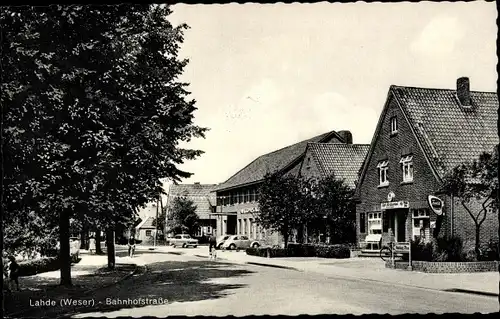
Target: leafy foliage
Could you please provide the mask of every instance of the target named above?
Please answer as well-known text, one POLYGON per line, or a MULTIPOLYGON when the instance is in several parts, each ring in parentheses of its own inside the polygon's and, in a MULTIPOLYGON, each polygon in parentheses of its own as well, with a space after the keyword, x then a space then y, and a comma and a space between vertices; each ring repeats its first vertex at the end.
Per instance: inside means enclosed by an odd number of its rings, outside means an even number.
POLYGON ((133 4, 120 5, 67 5, 4 7, 0 14, 2 38, 2 68, 1 99, 4 117, 2 143, 4 158, 4 224, 15 228, 9 233, 16 237, 15 224, 22 220, 32 223, 33 237, 44 238, 44 229, 32 221, 43 221, 47 226, 56 223, 59 216, 61 246, 62 282, 69 283, 70 264, 65 254, 69 249, 69 218, 90 222, 96 227, 110 229, 135 217, 138 208, 157 198, 162 191, 160 178, 167 177, 175 182, 192 174, 177 169, 177 165, 201 155, 202 151, 179 148, 178 144, 194 137, 203 137, 206 130, 193 124, 193 113, 196 109, 194 100, 187 100, 186 84, 177 80, 188 61, 177 58, 186 25, 174 27, 166 20, 171 11, 168 6, 133 4))
POLYGON ((330 243, 347 243, 355 241, 355 203, 353 199, 354 194, 354 190, 347 185, 343 180, 336 179, 332 176, 328 176, 315 184, 316 204, 316 223, 324 223, 326 218, 330 231, 330 243))
POLYGON ((177 234, 186 232, 192 236, 196 233, 199 227, 199 218, 196 212, 196 208, 197 208, 194 204, 194 202, 184 197, 177 197, 172 201, 167 224, 169 231, 177 234))
POLYGON ((288 238, 292 235, 294 228, 295 230, 314 217, 315 212, 315 201, 312 192, 312 182, 303 178, 297 177, 293 175, 283 176, 276 174, 267 174, 260 188, 259 202, 259 211, 256 216, 256 221, 265 228, 277 230, 285 239, 285 248, 288 243, 288 238))
POLYGON ((480 229, 489 211, 496 212, 498 205, 498 151, 496 148, 492 153, 484 152, 476 159, 470 162, 463 163, 453 168, 443 179, 443 184, 442 189, 445 193, 450 194, 460 199, 462 205, 474 221, 476 234, 475 249, 478 260, 481 254, 480 229), (471 208, 473 202, 481 202, 481 207, 478 212, 473 212, 471 208))

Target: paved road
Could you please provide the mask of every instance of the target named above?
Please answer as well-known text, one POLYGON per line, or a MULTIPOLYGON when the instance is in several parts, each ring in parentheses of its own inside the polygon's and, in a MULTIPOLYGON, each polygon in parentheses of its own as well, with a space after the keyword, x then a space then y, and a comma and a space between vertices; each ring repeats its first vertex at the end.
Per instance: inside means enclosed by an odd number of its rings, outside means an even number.
POLYGON ((96 293, 92 297, 97 304, 93 307, 81 307, 74 309, 78 314, 73 317, 104 316, 108 317, 127 316, 209 315, 219 316, 228 315, 242 316, 247 315, 271 315, 284 314, 288 315, 329 313, 334 314, 346 314, 387 313, 391 314, 416 313, 445 313, 452 312, 471 313, 478 312, 487 313, 499 311, 497 298, 414 288, 404 288, 370 281, 335 278, 322 276, 318 274, 250 265, 238 265, 187 256, 178 256, 165 253, 140 252, 136 257, 147 264, 148 270, 144 273, 131 278, 114 287, 110 287, 96 293), (119 305, 115 303, 126 300, 144 303, 142 305, 119 305), (169 302, 159 305, 150 304, 166 300, 169 302))

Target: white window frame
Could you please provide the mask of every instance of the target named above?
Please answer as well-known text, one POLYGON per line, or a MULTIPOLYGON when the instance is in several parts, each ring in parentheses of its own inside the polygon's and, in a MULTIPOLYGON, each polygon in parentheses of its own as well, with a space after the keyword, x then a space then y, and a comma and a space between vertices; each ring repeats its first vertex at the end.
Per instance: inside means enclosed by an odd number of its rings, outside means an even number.
POLYGON ((385 186, 389 185, 388 174, 388 167, 389 161, 387 160, 383 160, 385 161, 380 161, 377 166, 377 167, 379 174, 379 186, 385 186))
POLYGON ((146 236, 152 236, 152 230, 146 230, 145 233, 146 236))
POLYGON ((368 234, 382 234, 382 212, 368 212, 366 217, 368 226, 368 234), (380 230, 380 232, 375 232, 375 230, 380 230), (380 225, 380 227, 379 227, 375 225, 380 225))
POLYGON ((413 162, 413 156, 411 155, 406 155, 408 156, 403 156, 400 161, 402 169, 403 181, 404 182, 413 182, 414 175, 413 162), (405 168, 406 169, 408 170, 406 172, 405 168))
POLYGON ((390 120, 391 130, 391 135, 399 133, 398 132, 398 123, 397 118, 395 115, 393 118, 392 116, 390 120))

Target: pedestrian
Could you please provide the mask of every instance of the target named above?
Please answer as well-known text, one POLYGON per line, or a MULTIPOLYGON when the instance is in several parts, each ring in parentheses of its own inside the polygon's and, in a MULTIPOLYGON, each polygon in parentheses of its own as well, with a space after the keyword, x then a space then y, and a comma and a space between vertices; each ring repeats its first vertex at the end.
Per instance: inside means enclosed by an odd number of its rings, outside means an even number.
POLYGON ((136 243, 135 236, 133 235, 131 235, 128 242, 128 255, 131 257, 133 257, 135 250, 136 243))
POLYGON ((93 235, 89 238, 89 250, 90 254, 92 254, 96 253, 96 241, 93 235))
POLYGON ((9 263, 8 269, 9 275, 9 290, 14 290, 11 288, 13 284, 14 282, 16 285, 17 290, 20 291, 18 277, 19 279, 19 273, 20 267, 18 263, 16 261, 14 256, 9 256, 8 258, 10 262, 9 263))
POLYGON ((209 253, 210 259, 216 259, 216 239, 215 235, 212 234, 209 239, 209 253))

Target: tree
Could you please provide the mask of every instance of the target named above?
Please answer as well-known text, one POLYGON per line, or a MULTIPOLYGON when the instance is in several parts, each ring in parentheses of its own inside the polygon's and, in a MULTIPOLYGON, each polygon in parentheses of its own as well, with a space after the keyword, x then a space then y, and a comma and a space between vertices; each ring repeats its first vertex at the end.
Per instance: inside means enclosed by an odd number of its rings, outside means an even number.
POLYGON ((265 228, 277 230, 283 236, 285 247, 288 247, 288 240, 293 231, 302 226, 311 219, 314 214, 314 199, 311 192, 312 187, 311 181, 294 175, 282 176, 278 174, 267 174, 259 189, 259 211, 256 215, 256 221, 265 228))
POLYGON ((333 243, 352 243, 355 239, 355 203, 353 199, 354 195, 354 190, 347 185, 343 180, 336 179, 332 176, 328 176, 315 183, 314 191, 316 200, 316 224, 326 222, 329 227, 330 233, 330 241, 333 243))
POLYGON ((199 218, 196 212, 197 206, 195 206, 193 201, 190 200, 185 197, 178 197, 172 200, 167 226, 171 232, 178 233, 182 233, 186 232, 192 236, 195 235, 199 228, 199 218))
POLYGON ((152 225, 156 227, 155 229, 158 229, 163 231, 165 230, 166 214, 167 209, 166 207, 162 207, 160 214, 159 212, 158 221, 155 216, 152 225))
MULTIPOLYGON (((180 141, 188 141, 194 137, 203 137, 206 130, 192 124, 195 100, 187 100, 186 84, 176 81, 188 61, 176 58, 183 39, 184 24, 174 28, 166 18, 171 12, 168 6, 127 4, 114 6, 83 5, 22 7, 3 8, 0 17, 2 28, 2 89, 1 96, 4 118, 2 133, 2 149, 9 155, 4 161, 4 208, 8 216, 7 221, 14 221, 13 216, 27 216, 33 211, 42 216, 58 216, 61 260, 61 285, 71 285, 69 250, 70 219, 85 216, 95 221, 98 228, 105 229, 109 240, 117 224, 135 215, 137 208, 158 197, 163 190, 159 179, 166 177, 177 181, 192 174, 177 169, 176 165, 199 156, 203 151, 183 149, 178 146, 180 141)), ((108 241, 109 266, 114 267, 114 242, 108 241)))
POLYGON ((458 198, 462 205, 474 222, 475 226, 475 251, 477 258, 480 258, 480 232, 481 226, 485 220, 489 211, 495 211, 498 206, 498 150, 491 152, 483 152, 477 159, 455 166, 443 179, 443 191, 458 198), (471 207, 473 202, 478 202, 482 205, 478 211, 474 211, 471 207))

